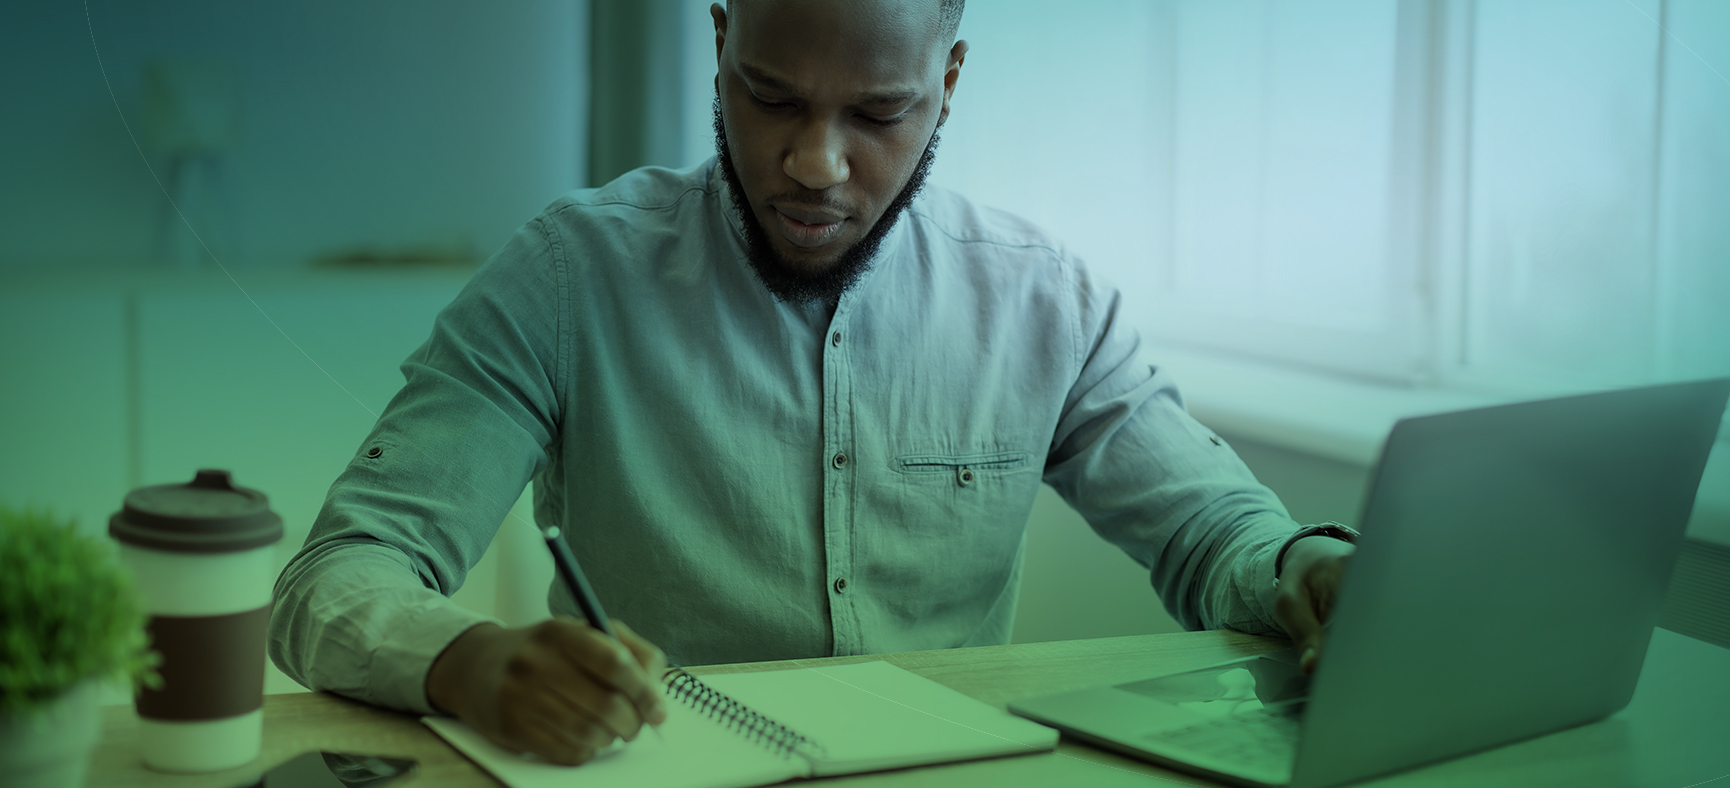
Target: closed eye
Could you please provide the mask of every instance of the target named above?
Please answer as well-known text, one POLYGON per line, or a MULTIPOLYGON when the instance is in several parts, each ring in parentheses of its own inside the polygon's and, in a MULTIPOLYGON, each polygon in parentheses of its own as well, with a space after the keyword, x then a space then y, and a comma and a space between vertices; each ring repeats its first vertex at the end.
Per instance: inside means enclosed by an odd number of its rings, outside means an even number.
POLYGON ((763 109, 771 111, 780 111, 792 108, 792 104, 787 102, 771 101, 766 100, 759 97, 753 93, 751 96, 753 102, 763 109))
MULTIPOLYGON (((767 100, 752 92, 750 96, 753 103, 766 112, 783 112, 797 108, 795 104, 791 102, 767 100)), ((882 118, 862 114, 857 116, 863 121, 869 125, 880 128, 886 128, 894 126, 902 122, 905 118, 907 113, 903 112, 895 116, 887 118, 882 118)))

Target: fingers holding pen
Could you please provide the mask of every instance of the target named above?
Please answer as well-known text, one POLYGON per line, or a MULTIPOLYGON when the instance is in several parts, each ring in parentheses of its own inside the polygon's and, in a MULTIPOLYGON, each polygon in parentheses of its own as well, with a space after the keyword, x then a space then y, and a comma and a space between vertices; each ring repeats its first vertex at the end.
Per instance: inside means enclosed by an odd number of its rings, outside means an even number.
POLYGON ((569 697, 575 704, 606 724, 622 738, 633 741, 644 723, 657 724, 665 720, 665 711, 658 687, 645 664, 639 660, 639 651, 650 657, 660 652, 614 621, 613 625, 624 640, 617 640, 573 619, 554 619, 561 625, 549 633, 558 638, 557 649, 567 661, 568 667, 586 677, 588 681, 573 683, 569 697), (638 641, 635 648, 627 644, 632 640, 638 641))
POLYGON ((607 715, 604 700, 611 692, 596 688, 591 677, 570 663, 558 633, 560 622, 549 621, 521 630, 523 636, 514 647, 510 647, 499 667, 496 701, 500 734, 535 746, 522 748, 556 762, 569 762, 579 750, 592 750, 609 745, 614 738, 634 732, 632 711, 607 715))
POLYGON ((668 671, 669 663, 663 651, 638 635, 622 621, 616 619, 612 622, 622 643, 627 647, 644 670, 649 682, 640 693, 632 696, 637 706, 646 716, 646 721, 654 725, 665 723, 666 711, 660 678, 668 671))
POLYGON ((463 634, 437 658, 428 675, 428 701, 463 720, 494 742, 514 752, 528 752, 554 763, 573 764, 585 762, 616 739, 634 739, 644 722, 635 700, 651 685, 631 650, 613 638, 566 617, 519 628, 503 628, 493 624, 477 625, 463 634))
MULTIPOLYGON (((659 690, 659 679, 667 661, 659 649, 638 637, 621 622, 610 622, 569 547, 556 527, 547 527, 541 532, 553 556, 556 571, 561 575, 588 623, 583 626, 568 618, 549 623, 559 623, 575 667, 590 674, 598 683, 628 699, 632 712, 627 723, 631 739, 644 722, 659 726, 667 718, 659 690)), ((589 706, 591 710, 617 723, 625 716, 622 712, 589 706)), ((602 703, 615 707, 616 702, 609 697, 602 703)))

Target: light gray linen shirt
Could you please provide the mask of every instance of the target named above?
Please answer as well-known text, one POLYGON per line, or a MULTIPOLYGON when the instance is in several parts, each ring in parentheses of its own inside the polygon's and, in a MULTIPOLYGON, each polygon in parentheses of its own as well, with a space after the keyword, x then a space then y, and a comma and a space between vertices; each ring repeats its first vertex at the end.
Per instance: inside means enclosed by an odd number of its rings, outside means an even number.
MULTIPOLYGON (((483 617, 449 602, 531 478, 538 524, 560 526, 606 608, 683 665, 1002 644, 1011 636, 1029 512, 1041 482, 1051 485, 1102 535, 1145 567, 1164 606, 1185 626, 1273 633, 1273 553, 1297 526, 1226 445, 1187 414, 1168 376, 1142 361, 1118 292, 1035 226, 930 187, 887 236, 871 271, 833 307, 777 303, 750 269, 725 184, 713 159, 691 170, 639 169, 601 188, 569 193, 519 230, 436 319, 430 339, 401 365, 407 381, 331 489, 304 546, 278 580, 268 648, 276 665, 303 684, 395 708, 428 712, 424 675, 444 646, 483 617)), ((557 581, 548 595, 554 613, 579 614, 557 581)))

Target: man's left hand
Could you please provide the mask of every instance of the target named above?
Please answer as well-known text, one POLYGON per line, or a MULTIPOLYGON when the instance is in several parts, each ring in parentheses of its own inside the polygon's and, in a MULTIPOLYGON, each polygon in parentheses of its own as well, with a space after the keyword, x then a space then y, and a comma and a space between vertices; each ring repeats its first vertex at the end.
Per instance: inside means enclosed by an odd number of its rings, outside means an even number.
POLYGON ((1275 620, 1290 636, 1300 655, 1300 668, 1307 674, 1313 673, 1321 653, 1324 637, 1323 625, 1327 622, 1335 600, 1335 594, 1349 557, 1355 549, 1350 543, 1323 535, 1300 538, 1287 549, 1281 569, 1275 608, 1275 620))

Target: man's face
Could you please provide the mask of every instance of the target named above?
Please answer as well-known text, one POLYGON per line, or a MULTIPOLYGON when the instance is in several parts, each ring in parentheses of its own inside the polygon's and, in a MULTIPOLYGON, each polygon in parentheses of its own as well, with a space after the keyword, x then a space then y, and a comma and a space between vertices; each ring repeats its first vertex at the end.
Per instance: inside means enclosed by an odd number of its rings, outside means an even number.
POLYGON ((718 3, 712 9, 718 33, 717 134, 724 171, 742 204, 753 264, 778 298, 799 300, 832 299, 856 277, 923 178, 967 46, 963 42, 947 48, 939 35, 936 0, 734 0, 731 18, 718 3))

